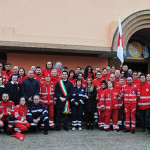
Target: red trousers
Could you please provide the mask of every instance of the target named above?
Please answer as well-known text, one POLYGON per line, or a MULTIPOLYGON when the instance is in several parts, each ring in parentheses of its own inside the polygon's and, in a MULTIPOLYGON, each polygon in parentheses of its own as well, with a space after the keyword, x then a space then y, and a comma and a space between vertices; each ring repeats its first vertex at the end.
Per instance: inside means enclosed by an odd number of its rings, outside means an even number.
POLYGON ((125 116, 126 126, 125 124, 126 129, 130 129, 130 123, 131 125, 131 129, 135 129, 136 123, 136 104, 125 104, 125 116))
POLYGON ((98 126, 100 127, 104 127, 105 115, 105 111, 98 111, 98 126))
POLYGON ((49 118, 49 126, 52 128, 54 128, 54 105, 52 104, 48 105, 45 105, 47 109, 49 118))
POLYGON ((110 127, 110 121, 112 115, 113 125, 113 129, 119 129, 119 127, 117 123, 118 123, 118 109, 114 109, 110 110, 105 110, 105 116, 104 129, 109 129, 110 127))
POLYGON ((30 123, 25 124, 23 123, 15 123, 14 128, 15 126, 14 130, 17 132, 23 132, 29 129, 30 125, 30 123))
POLYGON ((3 116, 1 120, 4 124, 4 122, 8 123, 7 131, 11 131, 13 127, 14 123, 14 121, 9 121, 9 117, 7 116, 3 116))

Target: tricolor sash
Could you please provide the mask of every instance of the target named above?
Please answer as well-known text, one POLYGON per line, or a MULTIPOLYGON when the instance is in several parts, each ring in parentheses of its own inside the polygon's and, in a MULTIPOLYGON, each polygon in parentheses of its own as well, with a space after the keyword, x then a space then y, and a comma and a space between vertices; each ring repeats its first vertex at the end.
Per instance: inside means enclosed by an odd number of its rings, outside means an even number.
POLYGON ((67 91, 65 86, 63 80, 61 80, 59 81, 61 89, 65 97, 67 96, 67 91))

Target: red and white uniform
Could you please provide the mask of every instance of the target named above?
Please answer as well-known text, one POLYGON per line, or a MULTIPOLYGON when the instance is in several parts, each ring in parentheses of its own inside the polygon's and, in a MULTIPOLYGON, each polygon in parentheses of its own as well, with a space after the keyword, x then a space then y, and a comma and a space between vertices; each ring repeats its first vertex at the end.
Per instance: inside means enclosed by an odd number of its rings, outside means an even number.
POLYGON ((76 79, 75 79, 68 77, 68 81, 72 82, 72 83, 75 88, 76 84, 76 79))
POLYGON ((4 100, 0 101, 0 116, 2 113, 3 116, 0 120, 3 122, 8 122, 8 126, 7 131, 10 131, 12 129, 14 122, 15 121, 9 121, 9 115, 13 114, 14 109, 13 111, 14 107, 14 102, 13 101, 9 101, 8 99, 7 103, 5 103, 2 101, 4 100))
POLYGON ((46 80, 45 79, 43 75, 38 76, 40 75, 34 74, 34 79, 36 79, 40 85, 42 83, 46 80))
POLYGON ((93 84, 96 88, 97 90, 101 88, 101 82, 104 80, 100 79, 97 78, 93 80, 93 84))
MULTIPOLYGON (((120 97, 119 102, 120 109, 119 107, 118 112, 118 125, 122 125, 123 124, 122 120, 123 122, 124 114, 124 108, 123 101, 123 97, 120 97)), ((116 82, 114 89, 115 87, 116 91, 117 89, 120 94, 121 96, 122 94, 122 90, 123 86, 118 82, 117 84, 116 82)))
POLYGON ((97 90, 97 104, 98 118, 98 126, 100 127, 104 127, 105 115, 105 110, 104 99, 101 98, 105 96, 103 96, 104 94, 105 89, 101 88, 102 89, 97 90))
POLYGON ((119 105, 120 94, 119 93, 114 87, 113 89, 109 90, 111 89, 106 89, 103 96, 101 100, 104 100, 105 104, 105 116, 104 129, 109 129, 110 127, 110 121, 112 115, 113 125, 113 129, 119 129, 119 126, 117 125, 118 121, 118 110, 120 106, 119 105))
POLYGON ((9 81, 9 77, 6 73, 6 72, 3 71, 2 73, 3 83, 5 86, 9 81))
POLYGON ((136 123, 136 111, 137 101, 137 97, 138 99, 140 94, 138 89, 137 86, 133 83, 130 85, 126 84, 123 88, 122 90, 122 94, 124 101, 125 112, 125 116, 126 126, 125 124, 126 129, 128 129, 129 131, 130 127, 130 122, 131 124, 131 129, 135 129, 136 123))
POLYGON ((134 79, 133 77, 133 83, 137 85, 141 82, 140 81, 139 79, 134 79))
POLYGON ((27 111, 27 107, 25 106, 23 106, 19 104, 20 105, 17 105, 14 109, 14 115, 16 119, 15 121, 15 125, 13 126, 15 126, 14 130, 17 132, 23 132, 27 130, 28 130, 29 126, 30 128, 30 123, 27 122, 27 123, 24 122, 28 120, 26 120, 27 111))
POLYGON ((108 73, 105 77, 104 75, 104 73, 101 78, 101 79, 107 81, 105 82, 109 81, 109 77, 108 73))
POLYGON ((51 70, 53 69, 50 70, 46 68, 42 69, 42 76, 46 77, 47 75, 51 76, 51 70))
POLYGON ((45 82, 41 83, 40 88, 41 91, 40 92, 41 103, 43 103, 46 107, 48 111, 49 119, 49 126, 52 128, 54 128, 54 84, 52 84, 51 80, 49 84, 48 84, 45 82))
POLYGON ((145 110, 146 109, 150 109, 150 84, 146 82, 142 84, 141 82, 137 85, 140 92, 140 97, 138 101, 138 109, 145 110))
POLYGON ((18 79, 18 83, 21 84, 22 84, 23 81, 29 77, 25 76, 21 77, 23 76, 19 76, 18 79))
POLYGON ((62 70, 55 69, 58 71, 58 77, 61 78, 62 76, 62 70))

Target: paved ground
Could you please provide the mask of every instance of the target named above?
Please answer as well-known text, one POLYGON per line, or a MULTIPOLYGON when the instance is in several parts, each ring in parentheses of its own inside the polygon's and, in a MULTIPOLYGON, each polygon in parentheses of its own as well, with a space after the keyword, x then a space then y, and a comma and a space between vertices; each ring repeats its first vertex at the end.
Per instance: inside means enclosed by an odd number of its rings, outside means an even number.
POLYGON ((97 129, 93 131, 88 131, 84 129, 83 131, 68 131, 68 132, 63 130, 59 131, 49 131, 49 135, 43 135, 43 132, 41 131, 37 133, 27 133, 25 138, 23 142, 15 138, 10 137, 4 134, 0 134, 0 150, 104 150, 118 150, 116 149, 123 150, 150 150, 150 134, 140 133, 142 132, 137 131, 134 135, 130 133, 123 133, 121 130, 119 133, 112 131, 106 133, 105 131, 100 131, 97 129))

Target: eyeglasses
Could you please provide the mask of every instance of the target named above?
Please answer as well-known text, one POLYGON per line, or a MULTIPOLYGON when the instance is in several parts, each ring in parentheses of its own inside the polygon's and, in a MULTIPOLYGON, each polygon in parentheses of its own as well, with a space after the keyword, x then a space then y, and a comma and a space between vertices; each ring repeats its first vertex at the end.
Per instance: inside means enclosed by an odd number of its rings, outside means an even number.
POLYGON ((100 75, 102 74, 98 74, 96 75, 100 75))
POLYGON ((109 77, 112 78, 116 78, 114 77, 109 77))

